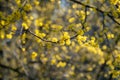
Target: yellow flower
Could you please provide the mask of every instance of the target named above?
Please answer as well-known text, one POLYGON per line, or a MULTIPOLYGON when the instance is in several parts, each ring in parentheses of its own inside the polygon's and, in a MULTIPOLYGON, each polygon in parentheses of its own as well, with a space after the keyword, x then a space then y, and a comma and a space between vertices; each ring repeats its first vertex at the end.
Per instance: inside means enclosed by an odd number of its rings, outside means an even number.
POLYGON ((103 48, 101 49, 106 50, 107 48, 107 46, 105 45, 101 47, 103 48))
POLYGON ((93 47, 89 47, 91 46, 87 47, 88 51, 92 52, 93 54, 97 54, 97 52, 95 48, 93 47))
POLYGON ((69 75, 75 75, 74 71, 69 71, 69 73, 68 71, 69 75))
POLYGON ((75 18, 73 17, 68 20, 70 24, 71 23, 75 21, 75 18))
POLYGON ((43 26, 43 24, 42 20, 38 19, 36 19, 34 23, 36 27, 37 26, 43 26))
POLYGON ((55 52, 56 51, 59 51, 59 48, 58 47, 54 47, 55 52))
POLYGON ((32 60, 36 60, 34 59, 37 57, 37 53, 36 52, 32 52, 31 56, 32 60))
POLYGON ((43 22, 39 22, 39 26, 43 26, 43 22))
POLYGON ((43 38, 47 35, 44 33, 39 33, 38 35, 39 37, 43 38))
POLYGON ((12 34, 8 34, 7 33, 6 38, 11 39, 12 39, 12 34))
POLYGON ((55 0, 50 0, 51 2, 55 2, 55 0))
POLYGON ((27 24, 24 22, 22 23, 22 27, 26 30, 29 28, 27 24))
POLYGON ((60 61, 57 65, 57 67, 61 67, 64 68, 66 66, 66 62, 64 62, 60 61))
POLYGON ((36 0, 35 2, 34 0, 34 3, 37 7, 40 3, 40 2, 36 0))
POLYGON ((63 36, 61 36, 61 39, 64 40, 70 39, 70 37, 68 33, 69 32, 63 32, 63 36))
POLYGON ((5 34, 2 30, 0 33, 0 38, 3 39, 5 38, 5 34))
POLYGON ((23 42, 27 36, 27 34, 25 33, 23 33, 22 36, 21 35, 23 42))
POLYGON ((120 0, 110 0, 111 4, 116 5, 119 1, 120 0))
POLYGON ((52 42, 57 42, 59 40, 56 38, 52 38, 52 42))
POLYGON ((104 58, 101 58, 101 60, 99 62, 100 65, 104 64, 105 61, 104 58))
POLYGON ((114 34, 110 33, 107 34, 108 39, 114 38, 114 34))
POLYGON ((22 48, 23 53, 26 49, 24 48, 22 48))
POLYGON ((57 60, 61 60, 62 59, 59 55, 55 55, 55 57, 57 60))
POLYGON ((39 30, 37 28, 35 31, 36 36, 37 35, 39 34, 39 30))
POLYGON ((76 9, 74 8, 77 8, 77 4, 73 4, 72 7, 72 8, 76 9))
POLYGON ((32 10, 32 5, 30 4, 26 4, 24 8, 24 10, 28 11, 32 10))
POLYGON ((71 65, 71 70, 74 70, 75 68, 74 64, 72 67, 71 65))
POLYGON ((47 57, 43 57, 42 60, 42 61, 45 65, 48 60, 48 58, 47 57))
POLYGON ((88 26, 89 27, 84 28, 87 30, 85 31, 88 31, 92 28, 88 26))
POLYGON ((56 59, 52 59, 51 61, 51 65, 57 64, 56 63, 56 59))
POLYGON ((78 33, 79 35, 83 35, 84 33, 84 31, 83 30, 79 30, 78 33))
POLYGON ((1 25, 5 25, 5 21, 3 19, 1 22, 1 25))
POLYGON ((16 31, 17 29, 15 25, 12 25, 12 31, 16 31))
POLYGON ((78 35, 77 38, 77 40, 84 41, 86 41, 87 37, 85 36, 78 35))
POLYGON ((87 67, 89 68, 86 70, 91 71, 94 69, 92 67, 87 67))
POLYGON ((66 41, 66 45, 70 45, 71 43, 70 39, 67 39, 66 41))
POLYGON ((19 4, 17 5, 21 4, 21 0, 15 0, 16 4, 19 4))
POLYGON ((82 9, 81 12, 80 10, 78 15, 80 16, 80 20, 84 20, 85 18, 85 13, 82 9))
POLYGON ((65 43, 64 39, 63 41, 62 39, 60 42, 60 45, 64 45, 65 43))

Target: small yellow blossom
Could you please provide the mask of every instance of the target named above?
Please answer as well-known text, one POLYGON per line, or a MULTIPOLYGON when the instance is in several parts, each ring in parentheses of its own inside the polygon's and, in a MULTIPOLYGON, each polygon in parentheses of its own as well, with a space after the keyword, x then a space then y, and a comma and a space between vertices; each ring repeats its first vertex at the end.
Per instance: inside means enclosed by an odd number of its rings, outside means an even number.
POLYGON ((26 30, 29 28, 27 24, 24 22, 22 23, 22 27, 26 30))
POLYGON ((63 41, 62 39, 60 42, 60 45, 64 45, 65 43, 64 39, 63 41))
POLYGON ((5 21, 3 19, 1 22, 1 25, 5 25, 5 21))
POLYGON ((107 48, 106 44, 105 46, 104 44, 102 47, 103 50, 106 50, 107 48))
POLYGON ((107 34, 108 39, 114 38, 114 34, 110 33, 107 34))
POLYGON ((51 61, 51 65, 57 64, 56 63, 56 59, 52 59, 51 61))
POLYGON ((47 35, 44 33, 39 33, 38 35, 39 37, 43 38, 47 35))
POLYGON ((6 34, 6 38, 11 39, 12 39, 12 34, 6 34))
POLYGON ((57 42, 59 40, 56 38, 52 38, 52 42, 57 42))
POLYGON ((39 22, 39 26, 43 26, 43 22, 39 22))
POLYGON ((26 4, 24 8, 24 10, 28 11, 32 10, 32 5, 30 4, 26 4))
POLYGON ((63 32, 63 36, 61 36, 61 39, 64 40, 70 39, 70 34, 69 36, 68 32, 63 32))
POLYGON ((37 53, 36 52, 32 52, 31 56, 32 60, 36 60, 34 59, 37 57, 37 53))
POLYGON ((26 49, 24 48, 22 48, 23 53, 26 49))
POLYGON ((15 0, 16 4, 19 5, 21 4, 21 0, 15 0))
POLYGON ((89 75, 86 76, 88 80, 91 80, 92 77, 89 75))
POLYGON ((34 0, 34 3, 37 7, 40 3, 40 2, 36 0, 35 2, 34 0))
POLYGON ((60 67, 64 68, 66 66, 66 62, 64 62, 60 61, 57 65, 58 69, 60 67))
POLYGON ((90 27, 87 27, 85 28, 87 32, 88 31, 92 28, 90 27))
POLYGON ((85 36, 78 35, 77 38, 77 40, 84 41, 86 41, 87 37, 85 36))
POLYGON ((72 7, 72 8, 76 9, 74 8, 77 8, 77 4, 73 4, 72 7))
POLYGON ((43 57, 42 60, 42 61, 45 65, 48 60, 48 58, 47 57, 43 57))
POLYGON ((75 68, 74 64, 72 67, 71 65, 71 70, 74 70, 75 68))
POLYGON ((62 59, 59 55, 55 55, 55 58, 58 60, 62 60, 62 59))
POLYGON ((84 31, 83 30, 79 30, 78 33, 79 35, 83 35, 84 33, 84 31))
POLYGON ((112 60, 108 60, 106 64, 109 65, 113 64, 112 63, 112 60))
POLYGON ((39 26, 43 26, 43 24, 42 20, 38 19, 36 19, 34 23, 36 27, 37 26, 38 27, 39 26))
POLYGON ((71 23, 75 21, 75 18, 73 17, 68 20, 70 24, 71 23))
POLYGON ((5 38, 5 34, 2 30, 0 33, 0 38, 3 39, 5 38))
POLYGON ((60 49, 57 47, 55 47, 54 50, 57 51, 60 49))
POLYGON ((88 71, 92 71, 94 69, 92 67, 88 67, 87 69, 88 71))
POLYGON ((120 0, 110 0, 111 4, 116 5, 119 1, 120 0))
POLYGON ((12 31, 16 31, 17 29, 18 28, 14 25, 12 25, 12 31))
POLYGON ((66 41, 66 45, 70 45, 71 43, 70 39, 67 39, 66 41))
POLYGON ((39 34, 39 30, 37 29, 35 29, 35 34, 38 35, 39 34))
POLYGON ((55 2, 55 0, 50 0, 51 2, 55 2))
POLYGON ((35 18, 32 16, 30 16, 30 20, 33 20, 35 18))
POLYGON ((27 36, 26 32, 25 34, 24 32, 21 37, 22 37, 22 41, 23 39, 24 41, 27 36))
POLYGON ((69 75, 75 75, 74 71, 69 71, 69 75))

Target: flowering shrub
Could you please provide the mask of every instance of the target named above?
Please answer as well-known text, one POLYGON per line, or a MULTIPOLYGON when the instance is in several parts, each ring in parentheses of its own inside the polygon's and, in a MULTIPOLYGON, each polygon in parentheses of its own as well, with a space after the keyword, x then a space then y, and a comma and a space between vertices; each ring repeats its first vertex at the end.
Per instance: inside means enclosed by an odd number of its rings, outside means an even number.
POLYGON ((120 1, 118 0, 61 0, 0 0, 0 79, 3 80, 32 80, 114 80, 118 80, 120 77, 120 34, 119 30, 120 24, 120 1))

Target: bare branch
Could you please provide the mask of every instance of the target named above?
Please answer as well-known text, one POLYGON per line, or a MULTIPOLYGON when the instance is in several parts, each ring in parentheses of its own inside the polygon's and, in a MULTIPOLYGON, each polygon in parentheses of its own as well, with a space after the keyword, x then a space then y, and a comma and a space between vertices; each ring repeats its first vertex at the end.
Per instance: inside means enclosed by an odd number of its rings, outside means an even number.
POLYGON ((1 64, 0 63, 0 67, 6 69, 16 72, 21 75, 25 75, 25 74, 20 72, 19 69, 20 68, 12 68, 12 67, 1 64))

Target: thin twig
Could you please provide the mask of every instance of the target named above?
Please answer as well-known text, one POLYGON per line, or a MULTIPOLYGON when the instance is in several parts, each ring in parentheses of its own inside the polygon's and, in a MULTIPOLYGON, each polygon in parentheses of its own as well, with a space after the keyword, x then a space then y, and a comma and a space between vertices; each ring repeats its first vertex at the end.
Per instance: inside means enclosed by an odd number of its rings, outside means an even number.
POLYGON ((6 69, 11 70, 15 72, 16 72, 21 75, 25 75, 25 74, 20 72, 19 69, 20 68, 12 68, 12 67, 1 64, 0 63, 0 67, 6 69))
POLYGON ((55 43, 49 40, 46 40, 40 37, 34 33, 30 30, 28 29, 27 31, 34 36, 42 40, 42 41, 49 42, 55 43))
POLYGON ((87 19, 87 7, 85 7, 85 18, 82 24, 83 25, 82 29, 84 30, 86 21, 87 19))
POLYGON ((113 19, 111 20, 119 25, 120 25, 120 24, 117 20, 116 22, 115 18, 108 12, 103 11, 96 7, 88 5, 76 0, 69 0, 75 3, 79 4, 86 7, 94 9, 99 12, 103 14, 105 14, 111 19, 113 19))
POLYGON ((16 52, 14 50, 13 53, 16 58, 20 63, 23 68, 24 71, 26 76, 29 76, 28 72, 25 67, 23 63, 19 58, 16 52))

